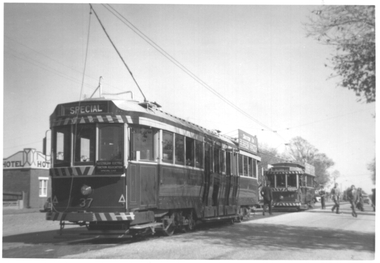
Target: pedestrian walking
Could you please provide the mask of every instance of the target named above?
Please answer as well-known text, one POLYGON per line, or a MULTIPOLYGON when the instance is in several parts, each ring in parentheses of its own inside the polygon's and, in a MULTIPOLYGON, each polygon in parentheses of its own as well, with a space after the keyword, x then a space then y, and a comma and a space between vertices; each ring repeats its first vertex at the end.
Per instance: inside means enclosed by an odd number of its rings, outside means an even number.
POLYGON ((333 205, 332 210, 333 213, 336 208, 336 213, 339 214, 340 200, 340 191, 338 187, 338 183, 335 183, 335 185, 333 189, 332 187, 331 193, 331 197, 334 203, 334 207, 333 205))
POLYGON ((352 216, 357 217, 357 212, 356 214, 355 208, 357 201, 358 197, 357 192, 354 185, 352 185, 350 189, 347 192, 347 197, 351 205, 352 212, 352 216))
POLYGON ((364 211, 363 199, 363 195, 362 190, 363 189, 359 188, 357 190, 358 199, 357 197, 357 205, 356 203, 357 208, 361 211, 364 211))
POLYGON ((263 198, 264 203, 263 208, 263 215, 265 215, 266 210, 266 206, 270 207, 269 208, 269 214, 272 215, 272 205, 273 197, 272 190, 270 187, 270 181, 267 181, 266 186, 264 186, 261 190, 261 195, 263 198))
POLYGON ((325 206, 325 201, 326 193, 324 189, 322 188, 319 193, 321 202, 321 208, 323 209, 327 208, 325 206))

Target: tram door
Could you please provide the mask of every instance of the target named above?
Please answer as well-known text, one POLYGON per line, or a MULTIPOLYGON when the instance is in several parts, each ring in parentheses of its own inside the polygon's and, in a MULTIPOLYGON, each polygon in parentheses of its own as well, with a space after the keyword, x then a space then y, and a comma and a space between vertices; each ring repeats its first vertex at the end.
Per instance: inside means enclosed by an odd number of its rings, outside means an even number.
POLYGON ((157 166, 142 164, 134 163, 130 163, 127 174, 127 190, 128 194, 129 206, 131 209, 139 207, 140 208, 151 208, 156 207, 157 199, 156 195, 157 191, 157 166))
POLYGON ((205 170, 204 168, 205 173, 203 197, 202 200, 204 205, 206 206, 211 205, 208 200, 210 184, 211 180, 211 169, 212 165, 211 158, 211 146, 209 143, 205 143, 205 170))

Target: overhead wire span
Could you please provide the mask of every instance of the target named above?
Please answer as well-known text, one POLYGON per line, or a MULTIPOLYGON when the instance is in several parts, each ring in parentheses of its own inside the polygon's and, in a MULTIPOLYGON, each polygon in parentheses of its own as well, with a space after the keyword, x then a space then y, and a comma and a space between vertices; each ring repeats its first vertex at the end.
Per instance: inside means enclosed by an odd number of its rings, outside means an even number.
MULTIPOLYGON (((128 20, 116 10, 111 6, 108 3, 107 6, 103 5, 103 6, 122 22, 149 44, 165 57, 175 64, 178 67, 192 78, 203 86, 224 102, 248 118, 265 128, 273 132, 273 129, 258 120, 250 115, 240 108, 206 83, 198 77, 188 69, 169 54, 157 44, 142 32, 128 20)), ((281 137, 278 133, 277 135, 281 137)))

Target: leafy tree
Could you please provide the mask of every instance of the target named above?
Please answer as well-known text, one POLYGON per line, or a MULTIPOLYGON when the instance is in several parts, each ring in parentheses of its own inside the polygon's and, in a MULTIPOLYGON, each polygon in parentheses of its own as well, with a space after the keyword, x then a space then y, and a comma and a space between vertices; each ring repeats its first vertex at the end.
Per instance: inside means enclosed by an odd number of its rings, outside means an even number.
MULTIPOLYGON (((287 162, 286 161, 283 156, 280 155, 276 148, 272 148, 267 146, 268 145, 260 145, 259 147, 260 151, 261 161, 259 165, 261 167, 265 169, 263 170, 267 170, 268 169, 268 165, 275 163, 283 162, 287 162)), ((259 176, 259 185, 263 183, 263 179, 262 176, 259 176)))
POLYGON ((301 137, 298 136, 290 140, 289 145, 289 154, 294 161, 302 163, 307 163, 313 165, 315 168, 316 181, 321 185, 325 185, 329 182, 330 178, 329 172, 327 171, 330 167, 334 165, 334 162, 323 153, 319 153, 318 149, 301 137))
POLYGON ((327 171, 330 167, 334 165, 334 163, 332 159, 328 158, 326 154, 322 153, 317 153, 314 158, 313 164, 315 168, 316 180, 320 185, 324 185, 325 186, 330 180, 330 175, 328 171, 327 171))
POLYGON ((303 138, 298 136, 290 140, 289 147, 289 153, 292 158, 297 161, 303 163, 307 163, 311 164, 314 159, 315 155, 318 151, 318 149, 316 148, 304 139, 303 138))
POLYGON ((376 185, 376 158, 374 158, 372 162, 368 164, 367 168, 371 171, 371 178, 374 185, 376 185))
POLYGON ((331 62, 333 68, 337 75, 341 76, 342 80, 338 85, 354 91, 359 98, 359 102, 364 98, 367 103, 375 102, 376 97, 375 74, 375 6, 324 6, 316 10, 312 11, 313 15, 309 17, 310 21, 306 25, 307 35, 315 38, 323 44, 334 46, 336 50, 336 54, 332 55, 331 62))

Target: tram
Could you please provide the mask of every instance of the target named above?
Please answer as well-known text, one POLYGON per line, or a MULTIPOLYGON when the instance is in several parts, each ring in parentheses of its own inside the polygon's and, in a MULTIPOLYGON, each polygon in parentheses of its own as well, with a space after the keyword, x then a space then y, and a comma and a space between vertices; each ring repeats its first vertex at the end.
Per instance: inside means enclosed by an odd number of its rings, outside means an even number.
POLYGON ((72 224, 87 227, 89 235, 128 237, 145 233, 171 235, 177 230, 186 231, 193 230, 197 222, 207 222, 216 220, 241 221, 249 212, 251 207, 258 205, 258 164, 261 159, 259 155, 257 137, 240 130, 238 138, 223 137, 220 132, 209 130, 162 111, 157 103, 115 99, 107 99, 100 94, 99 98, 93 98, 57 105, 50 118, 50 128, 52 132, 51 154, 52 164, 50 171, 52 182, 52 211, 46 214, 46 220, 59 221, 62 234, 65 225, 72 224))
POLYGON ((315 191, 315 167, 306 163, 305 164, 285 162, 287 163, 279 163, 271 164, 271 168, 264 172, 266 180, 271 182, 271 187, 273 195, 273 210, 291 210, 295 211, 306 210, 314 205, 315 191))

